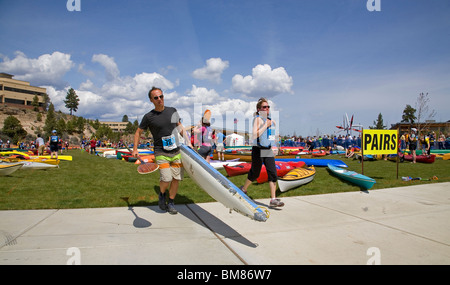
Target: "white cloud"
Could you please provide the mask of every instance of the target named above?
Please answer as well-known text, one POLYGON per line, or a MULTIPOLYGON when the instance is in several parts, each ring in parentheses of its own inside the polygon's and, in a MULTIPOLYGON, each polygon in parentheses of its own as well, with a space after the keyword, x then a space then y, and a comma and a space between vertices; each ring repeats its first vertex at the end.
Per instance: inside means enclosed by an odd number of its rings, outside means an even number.
POLYGON ((92 58, 92 62, 96 62, 101 64, 105 69, 106 75, 107 80, 110 81, 118 78, 120 74, 118 67, 113 58, 103 54, 94 54, 92 58))
POLYGON ((167 99, 171 99, 171 93, 166 91, 174 88, 174 84, 163 76, 157 73, 147 73, 143 73, 137 74, 133 77, 118 77, 111 81, 105 83, 100 88, 96 88, 89 80, 80 85, 80 91, 76 91, 79 97, 86 97, 85 100, 80 100, 79 112, 90 117, 97 117, 104 120, 117 120, 126 114, 130 119, 139 117, 146 113, 153 107, 148 98, 148 91, 154 86, 161 88, 164 92, 167 99))
POLYGON ((27 57, 23 52, 17 51, 15 54, 15 58, 11 60, 7 57, 3 57, 3 62, 0 63, 0 71, 15 75, 14 79, 22 80, 30 82, 34 85, 52 85, 61 86, 65 85, 62 78, 74 65, 71 59, 71 55, 56 51, 51 54, 44 54, 35 59, 27 57))
MULTIPOLYGON (((234 119, 237 118, 237 129, 249 131, 252 127, 251 125, 253 121, 254 115, 256 111, 256 107, 257 101, 251 101, 239 99, 226 99, 213 104, 204 106, 203 110, 204 109, 209 109, 211 112, 213 125, 212 126, 219 129, 223 127, 229 130, 234 130, 234 119)), ((276 110, 277 108, 274 102, 268 100, 272 110, 276 110)))
POLYGON ((91 90, 95 87, 92 81, 88 79, 84 82, 80 84, 80 90, 91 90))
POLYGON ((166 75, 171 71, 176 71, 177 69, 177 68, 171 65, 169 65, 166 67, 160 68, 159 73, 164 74, 162 75, 166 75))
MULTIPOLYGON (((153 107, 148 98, 148 91, 154 86, 161 88, 164 92, 166 105, 175 107, 187 117, 193 117, 185 122, 193 122, 194 113, 199 116, 207 108, 211 110, 218 126, 222 126, 221 122, 225 119, 228 126, 235 117, 239 117, 239 125, 249 121, 255 111, 256 101, 251 100, 231 99, 224 95, 219 94, 216 90, 194 85, 182 95, 173 89, 179 85, 179 81, 173 82, 156 72, 150 73, 144 72, 131 76, 120 76, 119 68, 112 57, 104 54, 97 54, 92 57, 92 62, 101 64, 105 69, 106 76, 108 80, 102 84, 93 82, 92 78, 86 79, 77 88, 73 86, 80 100, 78 110, 75 114, 89 119, 110 120, 119 120, 126 114, 132 120, 139 119, 153 107), (201 106, 197 110, 195 106, 201 106)), ((70 55, 55 52, 51 55, 43 55, 36 59, 28 59, 23 53, 18 53, 13 61, 5 58, 1 67, 14 66, 16 71, 23 68, 23 77, 30 77, 39 73, 28 73, 29 70, 37 70, 36 66, 43 65, 46 61, 51 67, 42 70, 52 70, 54 78, 59 78, 68 71, 67 67, 76 66, 70 59, 70 55), (53 68, 60 67, 61 74, 56 74, 53 68)), ((253 70, 252 76, 247 76, 249 85, 254 85, 251 92, 242 92, 248 95, 268 87, 262 84, 260 80, 269 80, 273 86, 268 89, 290 91, 290 84, 281 85, 286 81, 293 81, 287 75, 283 68, 272 69, 267 65, 258 65, 253 70)), ((47 92, 56 110, 67 111, 64 101, 69 88, 68 84, 61 86, 46 82, 43 87, 47 87, 47 92)), ((206 66, 203 70, 205 79, 218 80, 223 70, 228 67, 228 63, 221 60, 209 59, 206 66)), ((92 75, 87 64, 77 64, 79 72, 87 77, 92 75)), ((246 83, 238 82, 236 86, 245 87, 246 83)), ((9 71, 12 67, 4 71, 9 71)))
MULTIPOLYGON (((102 54, 93 55, 92 61, 100 63, 105 68, 108 81, 101 86, 97 86, 89 79, 80 84, 79 88, 74 88, 80 100, 76 115, 83 116, 90 119, 109 120, 120 120, 126 113, 130 119, 136 119, 152 109, 153 107, 148 98, 148 91, 154 86, 161 88, 164 92, 168 100, 178 97, 176 92, 167 92, 176 86, 169 80, 160 74, 143 72, 132 77, 130 76, 120 77, 120 72, 113 58, 102 54)), ((59 88, 51 85, 46 87, 48 94, 56 110, 66 110, 64 102, 69 87, 59 88)), ((85 65, 79 65, 83 69, 85 65)))
POLYGON ((180 108, 191 107, 195 104, 201 104, 205 105, 220 101, 221 99, 220 95, 213 89, 208 90, 207 88, 203 87, 198 87, 193 84, 191 90, 187 91, 187 96, 183 96, 176 98, 173 104, 180 107, 180 108))
POLYGON ((53 86, 41 86, 45 88, 50 99, 52 104, 55 106, 55 110, 64 110, 65 107, 63 106, 65 105, 63 101, 65 99, 68 89, 68 88, 60 90, 58 90, 53 86))
POLYGON ((105 96, 111 98, 126 98, 130 100, 140 100, 144 99, 148 100, 148 92, 153 86, 161 88, 163 91, 172 89, 174 88, 174 84, 163 76, 157 73, 147 73, 143 73, 137 74, 133 77, 128 76, 126 77, 119 77, 112 81, 106 82, 101 88, 101 93, 105 96))
POLYGON ((224 61, 220 58, 211 58, 206 61, 206 66, 200 68, 193 71, 192 76, 197 79, 206 80, 220 84, 222 80, 221 75, 225 69, 229 68, 229 63, 228 61, 224 61))
POLYGON ((272 70, 271 66, 267 64, 261 65, 262 64, 255 66, 252 70, 252 75, 243 76, 239 74, 235 75, 232 79, 232 87, 235 92, 242 93, 250 97, 273 97, 282 93, 292 93, 291 88, 293 84, 293 80, 291 76, 289 76, 283 67, 276 68, 272 70))
POLYGON ((83 67, 85 67, 85 64, 83 63, 78 65, 78 72, 79 72, 84 75, 90 77, 94 77, 95 75, 95 73, 94 72, 90 70, 87 70, 83 67))

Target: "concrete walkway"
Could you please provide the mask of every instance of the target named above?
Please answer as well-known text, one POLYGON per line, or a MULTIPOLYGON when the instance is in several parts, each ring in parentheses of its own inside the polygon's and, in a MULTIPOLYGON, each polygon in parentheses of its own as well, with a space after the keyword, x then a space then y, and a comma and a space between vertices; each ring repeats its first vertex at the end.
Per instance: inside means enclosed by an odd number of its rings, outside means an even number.
MULTIPOLYGON (((178 205, 179 215, 172 215, 161 212, 157 206, 151 207, 51 210, 0 211, 0 264, 181 264, 185 265, 206 264, 224 265, 293 264, 365 264, 369 263, 392 264, 450 264, 450 183, 433 183, 433 184, 369 191, 294 197, 281 199, 287 204, 281 209, 270 209, 271 215, 267 222, 256 222, 235 212, 231 213, 220 203, 178 205)), ((268 204, 268 200, 257 200, 263 206, 268 204)))

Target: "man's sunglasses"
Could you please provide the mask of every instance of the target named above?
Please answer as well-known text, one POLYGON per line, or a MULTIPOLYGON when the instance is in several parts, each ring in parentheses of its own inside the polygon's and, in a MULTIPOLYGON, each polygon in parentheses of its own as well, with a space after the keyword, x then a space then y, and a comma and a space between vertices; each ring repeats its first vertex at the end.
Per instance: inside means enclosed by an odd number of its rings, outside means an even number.
POLYGON ((162 95, 158 96, 154 96, 153 98, 155 101, 159 99, 163 99, 164 97, 163 93, 162 95))

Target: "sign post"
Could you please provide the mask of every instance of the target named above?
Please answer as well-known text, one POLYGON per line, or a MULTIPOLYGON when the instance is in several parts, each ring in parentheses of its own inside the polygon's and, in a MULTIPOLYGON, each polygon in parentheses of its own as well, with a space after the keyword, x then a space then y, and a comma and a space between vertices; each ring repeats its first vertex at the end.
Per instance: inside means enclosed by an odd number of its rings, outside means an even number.
MULTIPOLYGON (((362 171, 362 175, 364 175, 364 167, 363 163, 364 159, 364 140, 363 142, 364 135, 362 135, 361 146, 361 161, 362 171)), ((362 134, 364 134, 364 128, 361 129, 362 134)))
POLYGON ((399 151, 398 153, 400 138, 400 132, 398 127, 397 132, 397 147, 396 164, 396 177, 398 181, 399 167, 399 151))
POLYGON ((397 180, 398 178, 398 136, 399 130, 380 130, 374 129, 364 130, 363 128, 362 135, 362 148, 361 146, 362 163, 364 159, 364 155, 378 155, 397 154, 397 180))

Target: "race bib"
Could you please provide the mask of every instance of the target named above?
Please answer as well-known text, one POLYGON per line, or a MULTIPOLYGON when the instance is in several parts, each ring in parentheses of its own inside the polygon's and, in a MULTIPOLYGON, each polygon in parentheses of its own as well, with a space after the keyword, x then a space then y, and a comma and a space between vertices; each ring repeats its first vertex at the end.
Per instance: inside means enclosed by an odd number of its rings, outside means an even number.
POLYGON ((163 148, 164 150, 169 151, 173 150, 177 148, 176 142, 174 134, 173 134, 169 136, 162 137, 163 148))
POLYGON ((268 137, 269 141, 275 141, 276 137, 275 134, 275 130, 271 128, 269 129, 268 130, 268 137))

